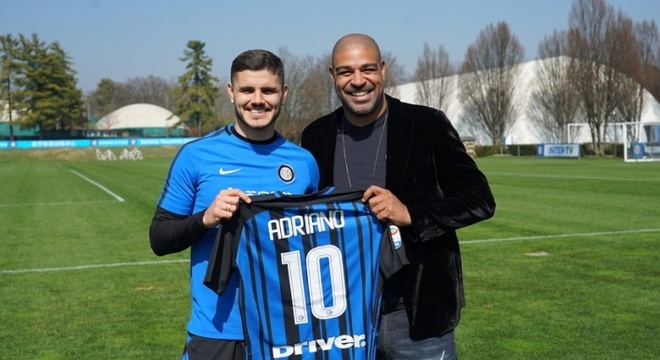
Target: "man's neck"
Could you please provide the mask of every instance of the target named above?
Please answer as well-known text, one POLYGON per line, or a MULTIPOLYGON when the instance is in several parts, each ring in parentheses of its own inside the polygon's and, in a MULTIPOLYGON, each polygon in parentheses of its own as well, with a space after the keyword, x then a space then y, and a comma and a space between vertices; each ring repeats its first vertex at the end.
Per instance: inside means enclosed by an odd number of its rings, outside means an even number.
POLYGON ((274 135, 275 131, 274 123, 270 125, 265 128, 259 129, 254 129, 249 127, 243 126, 237 121, 234 126, 235 131, 240 135, 245 138, 254 141, 264 141, 272 139, 274 135))

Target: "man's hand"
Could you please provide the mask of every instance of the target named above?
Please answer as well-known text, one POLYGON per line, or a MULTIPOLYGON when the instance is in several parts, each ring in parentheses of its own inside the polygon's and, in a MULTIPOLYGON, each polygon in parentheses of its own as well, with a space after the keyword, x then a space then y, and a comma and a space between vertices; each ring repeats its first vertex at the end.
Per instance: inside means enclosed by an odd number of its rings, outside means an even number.
POLYGON ((238 208, 240 199, 246 203, 250 203, 251 199, 249 196, 239 189, 226 189, 220 191, 212 203, 207 209, 204 214, 203 219, 204 227, 211 228, 216 226, 224 219, 230 219, 238 208))
POLYGON ((367 202, 370 209, 377 217, 380 221, 388 220, 398 226, 409 226, 412 224, 409 211, 405 205, 394 195, 388 190, 372 184, 364 193, 362 199, 363 202, 367 202))

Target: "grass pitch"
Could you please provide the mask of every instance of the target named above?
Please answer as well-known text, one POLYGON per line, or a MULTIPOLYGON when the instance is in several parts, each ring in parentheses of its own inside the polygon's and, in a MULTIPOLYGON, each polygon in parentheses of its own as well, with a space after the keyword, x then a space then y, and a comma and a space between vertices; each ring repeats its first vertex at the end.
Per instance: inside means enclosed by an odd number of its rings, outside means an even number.
MULTIPOLYGON (((552 159, 492 157, 477 160, 490 182, 498 204, 495 218, 460 231, 467 304, 456 334, 460 359, 650 359, 659 357, 660 290, 660 163, 629 164, 609 159, 552 159)), ((0 359, 180 359, 189 311, 187 251, 158 259, 149 249, 148 228, 162 184, 175 149, 143 148, 145 161, 95 161, 92 150, 74 151, 50 151, 0 150, 0 359)))

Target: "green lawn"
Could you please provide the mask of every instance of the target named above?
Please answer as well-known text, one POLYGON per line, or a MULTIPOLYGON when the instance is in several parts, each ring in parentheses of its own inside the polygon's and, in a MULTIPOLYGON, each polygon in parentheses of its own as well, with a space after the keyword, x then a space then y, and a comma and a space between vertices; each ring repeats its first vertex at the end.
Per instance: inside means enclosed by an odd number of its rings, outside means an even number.
MULTIPOLYGON (((660 163, 631 164, 611 159, 551 159, 497 157, 477 159, 493 187, 498 207, 494 219, 460 230, 467 304, 457 334, 460 359, 650 359, 660 357, 660 291, 660 163)), ((57 151, 35 152, 5 149, 0 154, 0 359, 180 359, 189 309, 187 252, 158 258, 149 249, 148 228, 174 149, 144 149, 145 161, 95 161, 91 150, 69 154, 57 151)))

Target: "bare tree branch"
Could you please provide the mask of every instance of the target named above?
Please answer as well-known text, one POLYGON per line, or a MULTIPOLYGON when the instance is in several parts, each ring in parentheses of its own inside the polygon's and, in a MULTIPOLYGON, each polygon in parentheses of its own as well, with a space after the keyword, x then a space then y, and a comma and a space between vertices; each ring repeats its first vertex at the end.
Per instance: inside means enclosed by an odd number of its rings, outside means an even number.
POLYGON ((528 117, 538 125, 543 137, 546 141, 558 143, 568 142, 567 125, 574 122, 579 110, 579 102, 574 80, 570 78, 569 69, 569 59, 565 56, 567 52, 567 33, 555 31, 552 35, 546 36, 539 46, 538 52, 540 59, 537 68, 535 81, 528 110, 528 117))
POLYGON ((402 83, 405 82, 406 78, 405 69, 399 64, 395 55, 390 52, 383 52, 382 57, 385 62, 387 70, 385 80, 383 85, 386 92, 390 95, 394 97, 400 97, 397 86, 402 83))
POLYGON ((493 144, 500 144, 511 128, 518 117, 520 106, 519 101, 514 101, 515 84, 519 75, 519 65, 524 57, 524 50, 516 36, 511 33, 506 22, 501 22, 496 25, 489 25, 481 31, 475 43, 469 46, 461 69, 462 75, 459 82, 459 97, 464 105, 463 119, 472 129, 485 131, 493 144))
POLYGON ((416 83, 416 87, 419 95, 418 102, 424 105, 440 109, 445 109, 448 96, 450 92, 450 81, 449 76, 454 74, 454 70, 449 61, 449 55, 441 44, 437 50, 432 50, 429 45, 425 42, 422 56, 418 60, 417 65, 413 79, 416 83))
POLYGON ((569 41, 568 52, 572 59, 570 66, 571 75, 576 81, 583 114, 590 130, 594 151, 599 155, 604 155, 606 139, 606 130, 613 121, 632 120, 639 117, 640 106, 639 97, 639 88, 634 81, 640 66, 637 44, 632 28, 632 21, 620 12, 615 13, 612 7, 607 5, 604 0, 575 0, 569 16, 569 41))

